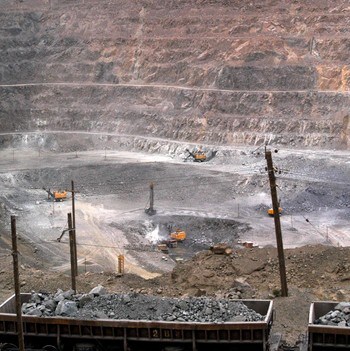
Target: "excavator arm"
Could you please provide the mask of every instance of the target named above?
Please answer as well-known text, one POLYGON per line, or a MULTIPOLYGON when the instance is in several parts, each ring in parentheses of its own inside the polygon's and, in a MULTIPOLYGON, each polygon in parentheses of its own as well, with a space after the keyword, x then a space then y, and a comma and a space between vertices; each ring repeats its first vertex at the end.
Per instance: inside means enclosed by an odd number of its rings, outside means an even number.
POLYGON ((186 157, 185 161, 186 160, 190 157, 192 157, 193 158, 195 162, 201 162, 206 161, 206 155, 203 151, 199 150, 194 152, 192 152, 188 149, 185 150, 190 154, 186 157))
POLYGON ((46 189, 44 186, 43 189, 44 190, 48 193, 48 199, 50 199, 50 197, 55 201, 62 201, 66 199, 67 195, 67 191, 53 191, 53 193, 50 189, 46 189))

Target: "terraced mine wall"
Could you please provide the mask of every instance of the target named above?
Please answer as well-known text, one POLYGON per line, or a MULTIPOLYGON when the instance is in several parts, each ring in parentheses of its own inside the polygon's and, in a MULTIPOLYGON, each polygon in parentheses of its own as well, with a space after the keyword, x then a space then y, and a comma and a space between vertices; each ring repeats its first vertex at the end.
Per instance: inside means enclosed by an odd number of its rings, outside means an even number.
POLYGON ((350 9, 346 0, 324 1, 298 1, 256 0, 251 2, 216 0, 152 0, 123 1, 119 0, 3 0, 0 5, 0 46, 2 54, 0 65, 0 116, 1 132, 62 130, 91 131, 159 137, 169 139, 228 145, 269 143, 301 147, 350 148, 349 108, 350 104, 350 45, 348 20, 350 9))

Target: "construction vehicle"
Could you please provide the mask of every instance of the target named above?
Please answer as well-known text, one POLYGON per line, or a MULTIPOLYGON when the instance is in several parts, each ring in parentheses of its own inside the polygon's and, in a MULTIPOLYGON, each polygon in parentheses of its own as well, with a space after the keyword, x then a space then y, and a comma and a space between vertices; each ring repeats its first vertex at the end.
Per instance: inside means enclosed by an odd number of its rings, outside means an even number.
POLYGON ((217 152, 218 151, 213 151, 205 152, 201 149, 196 149, 193 151, 188 150, 190 149, 186 149, 186 152, 188 152, 188 156, 183 160, 186 161, 190 158, 195 162, 205 162, 209 161, 216 156, 217 152))
POLYGON ((168 254, 169 252, 169 247, 166 243, 162 243, 157 245, 158 250, 159 250, 164 253, 168 254))
POLYGON ((171 240, 172 239, 176 239, 174 240, 179 241, 181 242, 185 240, 186 238, 186 232, 178 228, 175 231, 170 233, 171 240))
MULTIPOLYGON (((273 208, 269 208, 267 212, 269 216, 274 216, 274 212, 273 208)), ((283 210, 281 206, 280 208, 280 201, 278 201, 278 211, 279 215, 281 215, 283 210)))
POLYGON ((190 154, 186 157, 186 161, 189 157, 192 157, 195 162, 203 162, 207 160, 207 156, 206 155, 201 149, 195 150, 192 152, 188 149, 185 150, 190 154))
POLYGON ((67 191, 60 191, 62 190, 56 191, 52 191, 49 189, 43 188, 48 194, 48 200, 52 199, 52 200, 57 202, 65 200, 67 197, 67 191))
MULTIPOLYGON (((274 216, 274 212, 273 208, 271 208, 267 210, 268 214, 268 215, 273 216, 274 216)), ((280 206, 278 209, 278 212, 281 216, 282 212, 282 208, 280 206)))

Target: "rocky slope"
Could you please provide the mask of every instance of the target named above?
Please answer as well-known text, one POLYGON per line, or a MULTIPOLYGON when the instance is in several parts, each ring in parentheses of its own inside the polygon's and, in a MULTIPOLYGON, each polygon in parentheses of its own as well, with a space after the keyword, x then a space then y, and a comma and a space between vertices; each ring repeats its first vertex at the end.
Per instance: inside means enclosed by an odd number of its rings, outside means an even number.
POLYGON ((225 145, 247 143, 255 144, 267 141, 273 143, 295 146, 338 148, 349 148, 349 38, 348 16, 350 9, 346 0, 293 1, 257 0, 249 2, 217 0, 148 1, 96 0, 4 0, 0 6, 0 47, 4 54, 0 67, 0 118, 2 131, 84 130, 160 137, 225 145))

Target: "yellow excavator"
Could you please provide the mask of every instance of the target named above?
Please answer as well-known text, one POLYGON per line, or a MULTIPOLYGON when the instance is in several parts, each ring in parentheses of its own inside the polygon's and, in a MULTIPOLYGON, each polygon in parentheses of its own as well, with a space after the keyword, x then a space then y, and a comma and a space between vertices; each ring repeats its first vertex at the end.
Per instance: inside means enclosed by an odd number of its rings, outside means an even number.
POLYGON ((216 150, 211 150, 206 152, 199 148, 200 149, 196 149, 193 151, 188 150, 190 149, 186 149, 186 151, 188 154, 188 156, 184 158, 184 161, 186 161, 190 158, 195 162, 207 162, 211 160, 211 159, 215 157, 218 151, 216 150))
POLYGON ((200 149, 196 150, 192 152, 188 149, 185 150, 189 153, 189 154, 186 159, 190 157, 192 157, 195 162, 203 162, 207 160, 207 157, 205 153, 200 149))
POLYGON ((186 238, 186 232, 178 228, 175 231, 170 233, 170 235, 171 239, 175 239, 177 241, 184 241, 186 238))
POLYGON ((48 194, 48 200, 52 199, 53 201, 57 202, 65 200, 67 197, 67 191, 60 191, 62 190, 56 191, 52 191, 49 189, 43 188, 48 194))

